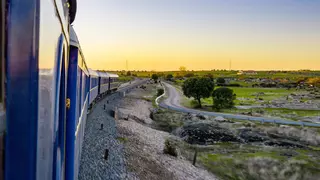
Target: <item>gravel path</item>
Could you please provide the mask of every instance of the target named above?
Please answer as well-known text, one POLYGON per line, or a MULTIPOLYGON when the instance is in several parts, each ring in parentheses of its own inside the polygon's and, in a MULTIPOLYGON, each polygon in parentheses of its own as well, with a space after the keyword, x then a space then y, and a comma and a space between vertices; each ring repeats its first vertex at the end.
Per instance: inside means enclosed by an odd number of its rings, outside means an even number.
POLYGON ((163 153, 164 143, 166 138, 167 138, 171 135, 166 132, 156 130, 133 121, 118 120, 117 124, 120 135, 126 139, 125 146, 125 154, 129 168, 134 171, 141 180, 213 180, 217 178, 211 174, 207 171, 200 168, 194 166, 186 160, 170 156, 163 153))
MULTIPOLYGON (((123 146, 118 142, 117 137, 116 127, 114 119, 103 109, 103 105, 107 103, 107 101, 111 100, 116 95, 113 95, 104 99, 95 105, 91 112, 88 116, 88 119, 86 124, 84 140, 80 164, 79 175, 79 180, 87 180, 92 179, 96 180, 105 179, 125 179, 126 175, 126 171, 124 159, 122 151, 123 151, 123 146), (107 160, 104 159, 105 148, 109 150, 109 156, 107 160), (102 123, 104 126, 103 130, 99 130, 102 123)), ((107 105, 111 108, 112 108, 112 105, 107 105)))
POLYGON ((188 161, 180 157, 178 158, 167 155, 163 153, 164 143, 166 139, 172 136, 169 133, 150 128, 151 119, 150 118, 150 111, 153 109, 152 102, 144 100, 144 97, 151 96, 156 93, 157 84, 147 84, 145 90, 138 88, 135 89, 119 102, 119 116, 120 120, 116 120, 118 130, 119 134, 123 140, 125 157, 127 166, 130 171, 134 172, 137 177, 142 180, 212 180, 217 178, 207 171, 203 169, 194 166, 188 161), (121 117, 128 117, 128 120, 121 120, 121 117), (125 114, 131 115, 129 117, 125 114))

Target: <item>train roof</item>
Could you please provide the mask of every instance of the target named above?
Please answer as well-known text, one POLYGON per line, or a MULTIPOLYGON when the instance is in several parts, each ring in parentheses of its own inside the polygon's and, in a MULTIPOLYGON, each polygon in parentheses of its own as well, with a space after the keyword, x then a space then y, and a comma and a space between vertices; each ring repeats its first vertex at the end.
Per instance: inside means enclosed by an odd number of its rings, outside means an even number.
POLYGON ((109 77, 108 73, 103 72, 99 72, 98 70, 97 74, 98 72, 99 77, 109 77))
POLYGON ((106 72, 98 72, 99 76, 102 77, 109 77, 113 78, 120 77, 116 74, 114 74, 106 72))
POLYGON ((120 77, 116 74, 110 73, 109 74, 108 72, 109 76, 109 77, 116 78, 120 77))
POLYGON ((99 77, 99 75, 97 71, 90 69, 88 69, 90 77, 91 76, 99 77))

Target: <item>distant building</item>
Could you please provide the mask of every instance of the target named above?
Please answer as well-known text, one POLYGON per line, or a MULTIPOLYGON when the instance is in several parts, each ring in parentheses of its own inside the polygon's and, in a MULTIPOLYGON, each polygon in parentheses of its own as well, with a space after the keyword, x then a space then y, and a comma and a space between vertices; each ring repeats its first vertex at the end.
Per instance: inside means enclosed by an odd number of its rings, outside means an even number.
POLYGON ((247 70, 249 71, 240 71, 236 74, 239 75, 257 75, 257 72, 252 70, 247 70))

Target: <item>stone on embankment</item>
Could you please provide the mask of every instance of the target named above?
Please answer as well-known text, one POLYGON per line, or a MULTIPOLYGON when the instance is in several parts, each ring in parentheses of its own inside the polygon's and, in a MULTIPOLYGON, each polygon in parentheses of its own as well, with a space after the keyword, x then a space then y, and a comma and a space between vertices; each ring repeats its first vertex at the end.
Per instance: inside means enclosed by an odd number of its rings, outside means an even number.
POLYGON ((257 131, 255 131, 249 128, 242 128, 244 129, 239 129, 238 131, 239 133, 239 137, 245 142, 262 142, 270 139, 265 133, 257 131))
POLYGON ((279 140, 272 140, 266 141, 265 140, 264 145, 271 146, 287 147, 290 148, 303 148, 308 149, 308 147, 304 145, 297 142, 292 141, 288 140, 281 140, 277 139, 279 140))
POLYGON ((216 142, 240 142, 240 139, 227 129, 219 126, 219 125, 212 123, 206 123, 200 122, 202 123, 197 123, 186 125, 182 127, 180 133, 179 133, 181 138, 182 138, 187 142, 193 144, 199 144, 203 145, 208 144, 213 144, 216 142))

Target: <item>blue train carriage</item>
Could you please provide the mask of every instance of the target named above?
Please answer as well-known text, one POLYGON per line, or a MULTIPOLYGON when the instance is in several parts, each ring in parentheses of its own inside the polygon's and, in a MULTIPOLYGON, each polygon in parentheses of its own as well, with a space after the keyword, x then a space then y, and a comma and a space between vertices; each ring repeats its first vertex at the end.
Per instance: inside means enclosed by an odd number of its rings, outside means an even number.
POLYGON ((88 69, 76 34, 73 28, 74 27, 70 27, 70 44, 68 76, 68 80, 67 107, 67 131, 66 140, 67 144, 66 149, 66 178, 71 180, 78 179, 81 152, 84 135, 85 126, 87 117, 87 112, 89 101, 90 80, 89 69, 88 69))
POLYGON ((109 73, 108 72, 109 76, 108 90, 112 91, 116 91, 120 84, 120 82, 118 80, 119 76, 117 74, 109 73))
POLYGON ((98 81, 98 93, 101 97, 102 96, 107 93, 108 89, 109 77, 108 73, 103 72, 99 71, 97 71, 99 77, 97 78, 99 78, 98 81))
MULTIPOLYGON (((1 61, 0 102, 1 106, 0 111, 0 131, 5 133, 5 149, 4 154, 5 160, 4 164, 5 168, 4 177, 7 180, 35 180, 68 179, 68 165, 67 148, 67 136, 70 131, 66 128, 67 119, 66 112, 71 110, 67 110, 66 100, 67 96, 67 77, 70 66, 69 61, 69 28, 75 17, 76 7, 76 0, 63 0, 47 1, 33 0, 26 1, 16 0, 1 0, 1 61)), ((74 136, 82 130, 72 132, 74 136)), ((70 105, 70 109, 75 108, 70 105)), ((81 114, 76 109, 76 113, 81 114)))
POLYGON ((98 94, 99 88, 99 75, 97 71, 90 69, 89 70, 90 80, 89 84, 90 82, 89 99, 89 104, 92 105, 97 97, 99 93, 98 94))
POLYGON ((117 80, 119 76, 116 74, 114 74, 106 72, 97 71, 98 75, 98 96, 97 100, 98 100, 104 96, 111 93, 111 92, 116 91, 119 84, 117 80))
POLYGON ((104 96, 105 95, 111 93, 111 92, 116 90, 118 86, 119 85, 117 80, 119 76, 118 75, 106 72, 98 72, 99 78, 99 84, 98 89, 99 87, 98 93, 100 96, 104 96))

